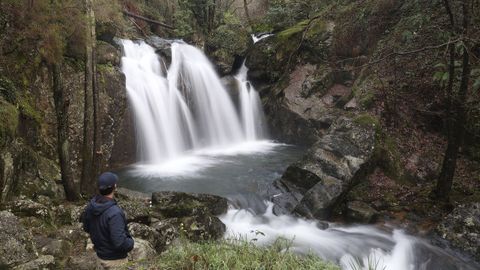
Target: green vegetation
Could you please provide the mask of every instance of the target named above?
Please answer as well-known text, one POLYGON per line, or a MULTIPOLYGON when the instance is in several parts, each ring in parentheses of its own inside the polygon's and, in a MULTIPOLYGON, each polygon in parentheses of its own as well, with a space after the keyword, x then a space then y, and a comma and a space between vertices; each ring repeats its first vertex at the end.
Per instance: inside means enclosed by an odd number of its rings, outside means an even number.
POLYGON ((135 265, 135 269, 151 269, 151 267, 158 269, 226 269, 273 269, 277 270, 286 269, 338 270, 339 267, 330 263, 325 262, 318 257, 311 254, 303 256, 297 255, 289 251, 290 241, 283 239, 278 239, 273 245, 263 248, 255 246, 252 242, 248 242, 244 240, 226 240, 198 243, 193 243, 182 240, 180 244, 172 246, 165 252, 153 261, 141 262, 135 265))
POLYGON ((15 136, 18 125, 18 109, 13 105, 7 102, 0 98, 0 146, 7 141, 6 138, 12 138, 15 136))

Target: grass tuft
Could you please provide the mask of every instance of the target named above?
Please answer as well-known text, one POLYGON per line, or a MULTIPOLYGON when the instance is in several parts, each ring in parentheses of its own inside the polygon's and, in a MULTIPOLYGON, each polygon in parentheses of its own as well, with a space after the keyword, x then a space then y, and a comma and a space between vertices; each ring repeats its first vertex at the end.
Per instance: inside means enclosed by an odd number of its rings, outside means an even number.
POLYGON ((289 251, 292 242, 285 239, 279 238, 271 246, 263 248, 255 246, 253 242, 249 242, 245 240, 230 240, 208 241, 200 243, 193 243, 186 240, 181 240, 179 244, 172 246, 154 260, 150 260, 147 262, 139 262, 133 266, 136 269, 194 269, 198 270, 207 269, 270 269, 281 270, 286 269, 339 270, 339 267, 331 263, 326 262, 317 256, 312 254, 304 255, 295 254, 289 251))

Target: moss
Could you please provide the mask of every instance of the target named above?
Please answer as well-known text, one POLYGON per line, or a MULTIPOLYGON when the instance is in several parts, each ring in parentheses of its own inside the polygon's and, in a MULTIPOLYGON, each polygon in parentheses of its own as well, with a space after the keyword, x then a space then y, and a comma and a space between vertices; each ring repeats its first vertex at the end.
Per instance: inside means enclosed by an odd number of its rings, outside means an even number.
POLYGON ((361 107, 365 109, 369 109, 373 107, 376 98, 375 91, 379 86, 380 82, 373 74, 369 75, 366 75, 362 72, 359 77, 355 82, 352 88, 352 92, 358 101, 361 107))
POLYGON ((1 99, 0 100, 0 144, 6 143, 6 139, 10 138, 11 140, 15 136, 16 132, 19 122, 18 118, 19 114, 17 107, 1 99))
POLYGON ((32 105, 33 104, 32 97, 26 94, 23 95, 18 98, 18 107, 23 116, 25 116, 33 120, 39 124, 42 122, 43 117, 40 111, 36 110, 32 105))
POLYGON ((6 99, 5 100, 13 104, 15 104, 17 99, 16 93, 16 89, 14 85, 9 79, 2 77, 0 77, 0 96, 2 96, 6 99))
POLYGON ((373 116, 367 113, 363 113, 355 117, 353 120, 355 123, 365 127, 373 126, 375 127, 379 127, 380 125, 378 119, 377 119, 373 116))
POLYGON ((316 20, 315 20, 311 23, 309 28, 306 34, 306 38, 308 39, 315 38, 315 37, 323 35, 327 30, 327 24, 323 21, 318 19, 316 20))
POLYGON ((115 68, 112 64, 108 63, 109 64, 97 64, 97 71, 103 73, 111 73, 115 72, 115 68))
POLYGON ((303 32, 308 25, 309 24, 309 20, 306 20, 302 21, 293 26, 282 31, 278 34, 278 39, 281 41, 285 41, 289 39, 295 35, 303 32))

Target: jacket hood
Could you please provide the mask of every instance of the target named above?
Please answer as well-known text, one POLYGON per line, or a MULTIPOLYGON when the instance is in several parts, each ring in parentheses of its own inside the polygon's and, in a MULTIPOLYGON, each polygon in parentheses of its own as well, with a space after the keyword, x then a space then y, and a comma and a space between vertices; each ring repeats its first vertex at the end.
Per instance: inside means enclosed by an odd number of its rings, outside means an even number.
POLYGON ((95 197, 91 199, 90 203, 91 211, 93 215, 98 216, 111 207, 117 204, 115 200, 112 199, 108 199, 102 196, 95 196, 95 197))

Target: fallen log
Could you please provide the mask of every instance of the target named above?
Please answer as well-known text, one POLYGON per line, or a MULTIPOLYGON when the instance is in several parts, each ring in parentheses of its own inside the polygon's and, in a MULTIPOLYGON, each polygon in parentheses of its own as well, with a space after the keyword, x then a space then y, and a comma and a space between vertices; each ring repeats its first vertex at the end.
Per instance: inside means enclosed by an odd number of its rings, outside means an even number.
POLYGON ((133 13, 126 10, 123 10, 123 13, 127 16, 142 20, 147 22, 155 24, 172 30, 175 29, 174 27, 164 23, 141 16, 133 13))

